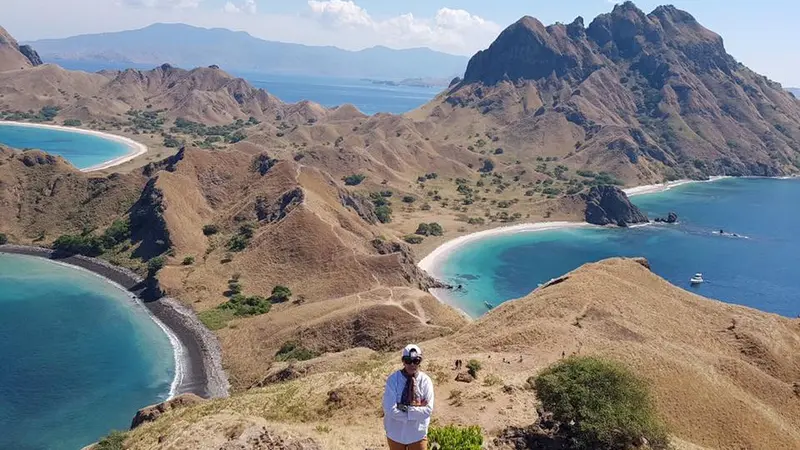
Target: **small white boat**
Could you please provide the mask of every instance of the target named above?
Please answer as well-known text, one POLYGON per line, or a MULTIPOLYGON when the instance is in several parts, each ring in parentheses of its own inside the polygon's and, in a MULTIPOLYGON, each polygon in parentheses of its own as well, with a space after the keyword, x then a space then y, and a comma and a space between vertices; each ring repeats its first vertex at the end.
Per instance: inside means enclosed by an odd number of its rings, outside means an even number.
POLYGON ((703 283, 704 281, 702 274, 703 273, 697 273, 690 279, 690 283, 694 285, 703 283))

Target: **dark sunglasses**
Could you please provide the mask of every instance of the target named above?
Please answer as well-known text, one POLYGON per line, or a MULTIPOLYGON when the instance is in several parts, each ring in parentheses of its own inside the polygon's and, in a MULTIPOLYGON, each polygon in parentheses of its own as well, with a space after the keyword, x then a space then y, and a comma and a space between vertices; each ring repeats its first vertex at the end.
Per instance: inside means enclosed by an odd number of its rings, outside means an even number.
POLYGON ((418 358, 404 357, 403 356, 402 361, 406 364, 411 364, 418 365, 422 362, 422 358, 416 357, 418 358))

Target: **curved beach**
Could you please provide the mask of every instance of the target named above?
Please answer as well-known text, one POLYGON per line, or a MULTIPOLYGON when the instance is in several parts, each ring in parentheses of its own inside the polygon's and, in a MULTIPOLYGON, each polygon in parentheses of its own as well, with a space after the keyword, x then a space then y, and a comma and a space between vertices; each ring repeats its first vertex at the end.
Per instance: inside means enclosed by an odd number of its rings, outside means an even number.
POLYGON ((143 301, 137 294, 141 292, 144 280, 138 275, 127 269, 115 266, 103 260, 78 255, 64 258, 54 258, 52 250, 46 248, 14 245, 0 245, 0 253, 11 253, 46 258, 94 273, 123 290, 128 291, 135 300, 141 302, 151 315, 156 323, 167 335, 173 347, 176 367, 169 394, 170 398, 183 393, 193 393, 206 398, 227 397, 229 388, 229 384, 222 366, 220 345, 215 335, 204 326, 190 309, 184 306, 174 299, 163 297, 154 301, 143 301))
POLYGON ((122 144, 129 149, 129 153, 102 163, 81 169, 82 172, 88 172, 101 170, 125 163, 148 152, 147 146, 132 139, 117 135, 88 129, 73 127, 68 127, 59 125, 32 123, 12 121, 0 121, 0 126, 5 125, 10 125, 22 127, 51 129, 68 132, 91 135, 122 144))
MULTIPOLYGON (((417 266, 435 277, 442 275, 437 270, 450 254, 456 251, 467 243, 499 235, 532 232, 567 228, 588 227, 595 226, 585 222, 554 221, 552 222, 524 223, 516 225, 506 226, 480 231, 457 237, 447 241, 435 249, 421 260, 417 266)), ((685 184, 704 182, 712 182, 731 177, 723 176, 715 176, 705 180, 680 180, 664 183, 632 187, 622 190, 629 196, 643 195, 663 192, 685 184)), ((441 295, 434 295, 441 301, 451 304, 448 300, 441 295)), ((648 224, 640 224, 643 226, 648 224)))

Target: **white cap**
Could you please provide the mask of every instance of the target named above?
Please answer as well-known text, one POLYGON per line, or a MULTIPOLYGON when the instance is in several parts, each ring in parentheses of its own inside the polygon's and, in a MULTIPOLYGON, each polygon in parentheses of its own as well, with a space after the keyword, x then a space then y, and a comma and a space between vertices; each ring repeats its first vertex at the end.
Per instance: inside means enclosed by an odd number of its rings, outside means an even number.
POLYGON ((422 357, 422 352, 419 346, 418 346, 414 344, 408 344, 403 350, 402 356, 405 357, 422 357))

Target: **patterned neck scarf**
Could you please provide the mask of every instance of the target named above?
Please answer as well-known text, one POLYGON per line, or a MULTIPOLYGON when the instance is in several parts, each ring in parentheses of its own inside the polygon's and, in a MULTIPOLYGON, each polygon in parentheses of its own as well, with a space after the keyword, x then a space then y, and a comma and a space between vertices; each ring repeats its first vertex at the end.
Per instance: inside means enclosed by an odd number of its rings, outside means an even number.
POLYGON ((405 405, 413 405, 417 404, 416 391, 415 387, 416 383, 416 374, 410 375, 404 370, 400 370, 401 374, 405 377, 406 381, 405 387, 403 393, 401 397, 401 403, 405 405))

